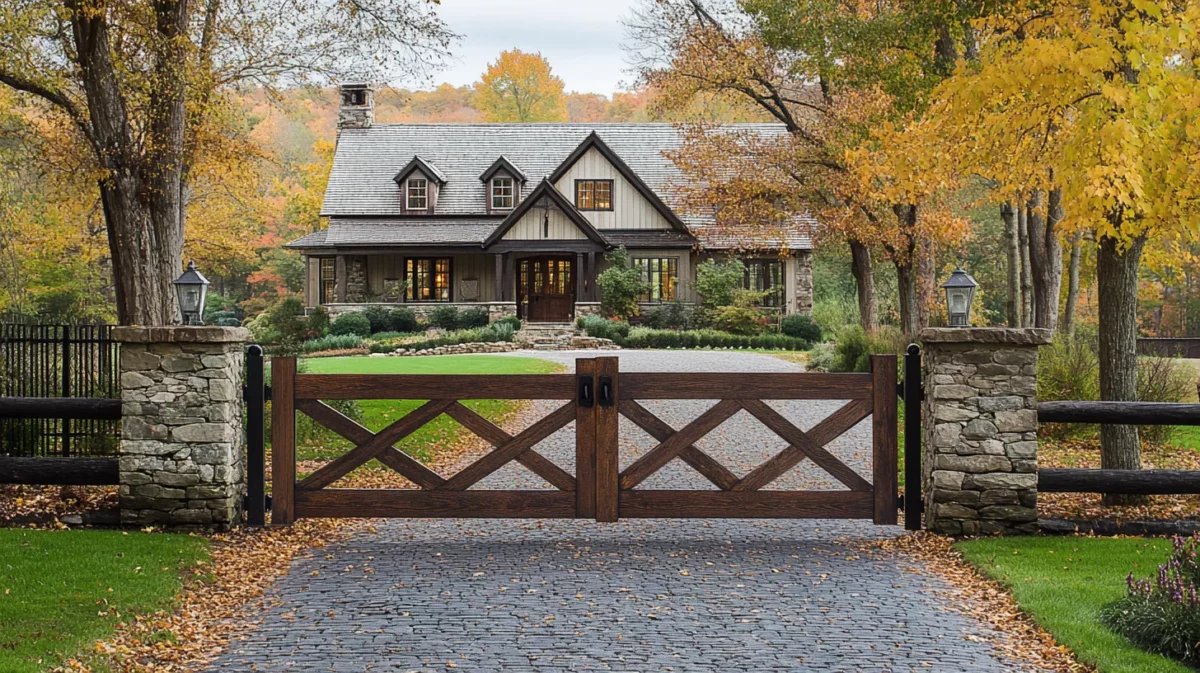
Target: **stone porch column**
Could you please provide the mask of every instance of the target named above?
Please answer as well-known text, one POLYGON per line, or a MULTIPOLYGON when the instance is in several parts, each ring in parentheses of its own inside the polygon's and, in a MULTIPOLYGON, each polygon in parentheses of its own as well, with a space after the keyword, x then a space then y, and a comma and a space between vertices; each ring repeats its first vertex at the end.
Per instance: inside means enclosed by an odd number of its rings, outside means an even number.
POLYGON ((245 482, 243 407, 244 350, 250 334, 245 328, 172 326, 152 328, 120 327, 113 330, 113 338, 121 343, 120 374, 123 408, 122 433, 119 451, 119 492, 122 523, 130 525, 209 526, 224 529, 240 522, 245 482))
POLYGON ((920 331, 919 339, 923 348, 925 396, 923 425, 925 429, 923 462, 925 475, 926 529, 949 535, 1025 534, 1037 532, 1037 427, 1036 394, 1037 348, 1051 340, 1051 330, 1032 328, 931 328, 920 331))

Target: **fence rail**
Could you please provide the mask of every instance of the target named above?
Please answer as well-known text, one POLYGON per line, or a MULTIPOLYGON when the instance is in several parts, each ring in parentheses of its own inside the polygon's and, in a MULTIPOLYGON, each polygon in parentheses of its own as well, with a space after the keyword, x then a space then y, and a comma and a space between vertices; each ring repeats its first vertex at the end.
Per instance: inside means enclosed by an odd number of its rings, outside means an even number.
MULTIPOLYGON (((118 344, 111 339, 111 325, 71 325, 0 322, 0 398, 83 398, 80 403, 119 399, 118 344)), ((89 416, 43 414, 38 417, 22 415, 6 409, 0 412, 0 455, 31 457, 36 456, 100 456, 114 454, 118 439, 119 415, 89 416)))
MULTIPOLYGON (((1038 491, 1045 492, 1099 493, 1118 495, 1175 495, 1200 493, 1200 471, 1178 470, 1135 470, 1056 468, 1039 468, 1038 473, 1038 491)), ((1039 422, 1124 425, 1162 425, 1193 426, 1200 425, 1200 404, 1140 402, 1078 401, 1039 402, 1037 409, 1039 422)))

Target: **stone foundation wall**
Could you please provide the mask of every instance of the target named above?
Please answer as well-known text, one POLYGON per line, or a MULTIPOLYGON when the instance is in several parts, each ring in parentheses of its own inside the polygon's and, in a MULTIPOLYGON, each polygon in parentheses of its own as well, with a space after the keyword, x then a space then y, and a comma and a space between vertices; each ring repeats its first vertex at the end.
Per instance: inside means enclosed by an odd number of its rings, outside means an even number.
POLYGON ((480 308, 487 310, 491 321, 495 321, 505 317, 516 315, 516 302, 458 302, 453 304, 439 303, 338 303, 326 304, 325 308, 332 319, 343 313, 361 312, 371 307, 382 307, 387 309, 402 308, 411 308, 418 317, 425 318, 430 312, 439 307, 448 306, 455 306, 462 310, 480 308))
POLYGON ((921 331, 925 375, 924 430, 924 458, 926 510, 926 529, 949 535, 978 535, 1037 532, 1037 424, 1036 397, 1037 347, 1050 341, 1050 330, 1029 328, 935 328, 921 331))
POLYGON ((119 493, 122 523, 132 525, 200 526, 226 528, 240 521, 245 479, 242 382, 244 370, 244 350, 250 334, 245 328, 211 327, 172 327, 152 328, 120 327, 113 330, 113 338, 121 343, 120 372, 123 408, 122 431, 119 453, 119 493))

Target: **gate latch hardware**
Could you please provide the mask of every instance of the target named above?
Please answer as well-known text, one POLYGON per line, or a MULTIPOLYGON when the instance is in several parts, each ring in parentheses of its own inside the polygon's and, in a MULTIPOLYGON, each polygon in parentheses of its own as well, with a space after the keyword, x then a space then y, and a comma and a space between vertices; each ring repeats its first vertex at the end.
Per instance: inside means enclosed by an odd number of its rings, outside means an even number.
POLYGON ((594 378, 590 375, 580 375, 578 378, 578 401, 580 406, 586 408, 591 408, 594 404, 594 378))
POLYGON ((612 407, 614 403, 614 394, 612 377, 608 375, 599 377, 599 403, 601 407, 612 407))

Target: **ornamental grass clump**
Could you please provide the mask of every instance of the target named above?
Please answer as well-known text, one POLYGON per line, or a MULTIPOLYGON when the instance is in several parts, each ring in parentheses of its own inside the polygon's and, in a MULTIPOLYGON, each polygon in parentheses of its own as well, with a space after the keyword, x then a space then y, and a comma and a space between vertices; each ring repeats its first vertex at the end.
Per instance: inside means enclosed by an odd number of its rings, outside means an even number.
POLYGON ((1197 589, 1200 584, 1200 535, 1189 539, 1177 536, 1173 540, 1173 552, 1167 563, 1161 565, 1154 579, 1135 579, 1131 572, 1127 579, 1128 593, 1126 597, 1106 607, 1102 615, 1103 622, 1142 649, 1174 658, 1193 667, 1200 666, 1200 596, 1197 589))

